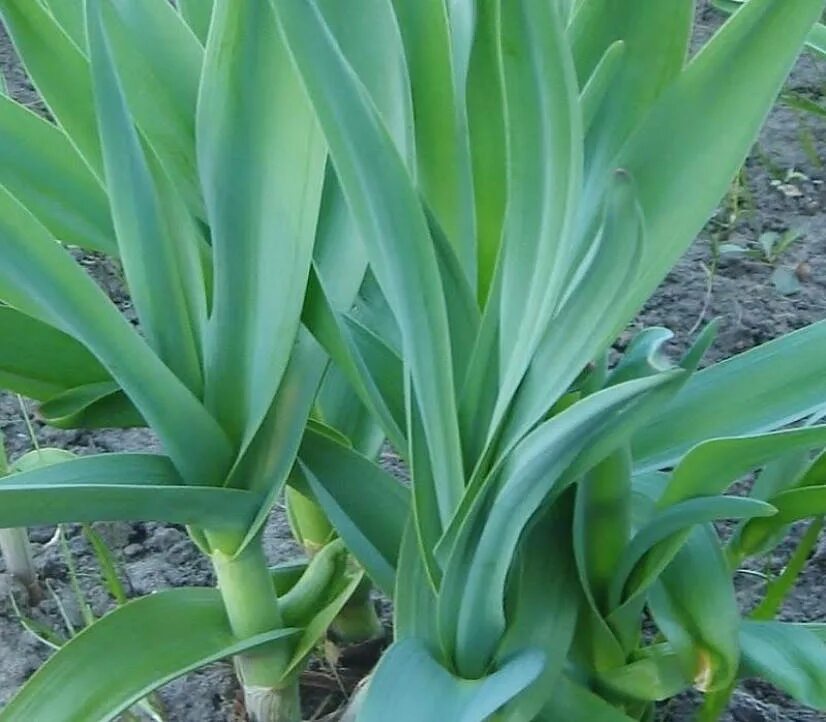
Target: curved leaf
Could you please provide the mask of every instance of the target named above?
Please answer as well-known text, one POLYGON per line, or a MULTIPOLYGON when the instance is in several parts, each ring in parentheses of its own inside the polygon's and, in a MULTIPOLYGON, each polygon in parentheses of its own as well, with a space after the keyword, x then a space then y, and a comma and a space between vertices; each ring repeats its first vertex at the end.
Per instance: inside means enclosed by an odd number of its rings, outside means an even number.
POLYGON ((300 462, 312 492, 351 551, 377 585, 389 595, 393 592, 397 562, 404 529, 409 513, 409 492, 397 481, 370 461, 327 436, 307 428, 301 448, 300 462))
MULTIPOLYGON (((88 44, 105 173, 122 262, 130 293, 144 333, 161 358, 194 393, 200 396, 203 389, 199 333, 206 313, 206 303, 202 286, 200 298, 188 298, 183 282, 186 272, 180 267, 187 263, 200 270, 200 261, 193 246, 186 257, 179 240, 172 235, 177 231, 166 226, 154 181, 136 129, 126 104, 121 77, 114 63, 113 50, 117 45, 110 33, 105 19, 112 17, 114 0, 89 0, 86 4, 88 44)), ((172 13, 171 5, 161 0, 172 13)))
POLYGON ((13 308, 0 305, 0 387, 16 392, 37 400, 44 400, 79 386, 109 381, 111 376, 95 357, 81 344, 70 336, 13 308))
POLYGON ((401 328, 405 357, 409 365, 416 398, 425 426, 443 525, 449 521, 462 495, 464 475, 456 414, 448 321, 438 263, 420 201, 403 161, 358 78, 345 61, 318 11, 310 4, 273 2, 285 35, 325 133, 335 167, 368 251, 372 268, 401 328))
POLYGON ((176 677, 210 663, 270 643, 287 642, 298 630, 281 629, 245 639, 237 639, 231 632, 219 591, 213 589, 185 588, 159 592, 119 607, 71 639, 36 672, 17 695, 0 712, 1 722, 30 722, 34 720, 60 720, 64 722, 108 722, 152 691, 176 677), (119 649, 119 654, 101 654, 101 649, 119 649))
POLYGON ((741 626, 740 641, 743 657, 742 676, 757 676, 771 683, 804 704, 821 711, 826 711, 826 668, 823 663, 826 658, 826 642, 806 626, 776 622, 756 622, 745 620, 741 626))
POLYGON ((23 106, 6 97, 0 97, 0 183, 25 206, 61 243, 103 252, 115 256, 118 252, 106 194, 99 181, 89 169, 62 130, 23 106))
POLYGON ((668 483, 657 505, 664 507, 695 496, 705 496, 723 492, 728 486, 749 472, 784 454, 791 452, 804 452, 826 447, 826 426, 787 430, 768 434, 734 438, 714 439, 700 444, 687 453, 674 470, 668 483))
POLYGON ((0 188, 0 253, 4 260, 0 267, 0 299, 74 337, 90 350, 109 371, 160 437, 173 461, 190 483, 209 484, 223 479, 229 465, 230 449, 226 436, 198 399, 190 392, 150 349, 142 338, 97 285, 51 237, 49 233, 19 203, 0 188))
POLYGON ((197 144, 198 164, 211 231, 215 273, 213 299, 206 344, 206 403, 236 443, 248 442, 259 428, 278 390, 296 338, 310 264, 323 183, 326 157, 323 138, 275 21, 272 7, 267 2, 239 3, 232 0, 216 0, 207 49, 197 114, 197 144))
POLYGON ((186 485, 167 457, 148 454, 107 454, 78 458, 62 463, 21 472, 0 479, 0 528, 7 527, 56 524, 66 522, 117 521, 162 521, 210 528, 241 527, 250 523, 262 502, 262 496, 245 491, 215 487, 186 485))
POLYGON ((0 14, 28 73, 38 92, 93 172, 100 178, 102 169, 102 158, 94 111, 92 86, 88 63, 83 51, 70 37, 41 3, 28 0, 1 0, 0 14))
POLYGON ((395 644, 385 653, 370 682, 365 703, 359 717, 360 722, 386 722, 388 710, 393 710, 393 718, 398 722, 417 722, 441 720, 456 722, 484 722, 498 709, 525 689, 540 673, 544 664, 542 653, 535 650, 522 651, 496 672, 476 680, 459 679, 437 662, 420 642, 413 638, 395 644))
POLYGON ((778 428, 806 417, 826 405, 826 376, 823 372, 823 360, 826 356, 826 320, 787 335, 703 370, 694 375, 680 392, 672 399, 635 435, 632 449, 636 468, 642 471, 670 466, 696 444, 712 438, 758 433, 778 428))

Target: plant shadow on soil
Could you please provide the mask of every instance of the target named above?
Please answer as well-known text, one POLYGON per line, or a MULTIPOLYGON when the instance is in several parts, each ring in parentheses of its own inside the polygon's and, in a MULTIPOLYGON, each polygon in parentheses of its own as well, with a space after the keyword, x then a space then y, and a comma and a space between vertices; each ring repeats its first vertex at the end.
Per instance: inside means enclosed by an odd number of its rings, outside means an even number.
MULTIPOLYGON (((708 360, 719 360, 826 317, 826 168, 816 161, 812 147, 826 164, 826 123, 803 118, 782 104, 773 110, 756 149, 745 166, 746 192, 743 210, 732 223, 725 207, 692 246, 619 342, 620 349, 642 325, 665 325, 676 333, 671 349, 676 353, 684 347, 702 319, 721 318, 721 331, 708 360), (802 281, 796 294, 783 295, 771 284, 772 268, 763 263, 735 258, 721 259, 711 280, 707 271, 712 262, 711 237, 725 226, 727 242, 752 243, 765 231, 801 230, 801 237, 777 263, 795 271, 802 281), (804 121, 810 137, 800 139, 804 121), (788 178, 791 169, 801 174, 788 178)), ((210 565, 189 540, 183 528, 157 523, 111 523, 95 525, 115 553, 129 594, 136 596, 175 586, 214 584, 210 565)), ((160 692, 168 722, 239 722, 245 718, 230 663, 217 663, 172 682, 160 692)), ((21 627, 9 598, 12 593, 21 596, 0 562, 0 704, 4 703, 48 655, 48 649, 21 627)), ((326 716, 344 699, 340 686, 350 690, 376 655, 373 649, 367 660, 358 655, 341 659, 336 671, 321 659, 315 660, 303 680, 306 718, 326 716)), ((738 688, 724 722, 825 721, 824 715, 803 708, 764 683, 747 681, 738 688)), ((146 430, 58 431, 33 422, 40 446, 57 446, 82 454, 159 449, 155 438, 146 430)), ((823 538, 783 611, 782 619, 826 622, 826 544, 823 538)), ((78 624, 81 617, 72 596, 66 565, 57 544, 49 544, 55 528, 32 528, 37 568, 78 624)), ((77 527, 68 526, 67 534, 82 584, 94 612, 101 615, 112 605, 102 586, 91 550, 77 527)), ((12 459, 31 449, 31 444, 16 397, 4 393, 0 397, 0 424, 12 459)), ((0 64, 14 97, 42 111, 37 96, 17 62, 7 38, 0 27, 0 64)), ((804 54, 787 85, 789 89, 818 101, 823 94, 826 64, 804 54)), ((298 555, 281 507, 274 508, 264 537, 269 558, 275 563, 298 555)), ((111 266, 101 259, 83 257, 90 271, 129 315, 129 305, 111 266)), ((662 706, 658 718, 663 722, 692 720, 698 697, 687 693, 662 706)), ((50 595, 25 613, 56 629, 62 628, 55 598, 50 595)), ((750 609, 760 597, 760 580, 744 575, 737 579, 742 608, 750 609)), ((788 540, 764 562, 773 572, 782 569, 802 529, 796 526, 788 540)), ((697 39, 705 39, 719 23, 719 16, 704 6, 697 14, 697 39)), ((405 470, 389 451, 383 461, 397 474, 405 470)), ((389 606, 380 600, 385 620, 389 620, 389 606)))

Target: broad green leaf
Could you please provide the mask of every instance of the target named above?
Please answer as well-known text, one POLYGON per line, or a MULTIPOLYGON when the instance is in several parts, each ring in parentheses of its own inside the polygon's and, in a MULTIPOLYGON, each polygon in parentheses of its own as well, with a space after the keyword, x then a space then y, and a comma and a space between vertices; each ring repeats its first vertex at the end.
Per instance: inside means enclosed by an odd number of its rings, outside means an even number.
POLYGON ((78 386, 109 381, 111 376, 95 357, 82 345, 70 336, 10 307, 0 307, 0 386, 38 400, 44 400, 78 386))
POLYGON ((376 584, 388 594, 392 595, 398 556, 404 528, 409 512, 409 492, 397 481, 370 461, 327 436, 307 428, 300 452, 300 462, 313 494, 328 516, 339 534, 376 584))
POLYGON ((508 150, 507 173, 507 211, 504 219, 499 328, 501 382, 492 424, 495 429, 499 425, 559 304, 572 260, 571 234, 582 182, 582 134, 575 71, 558 5, 540 0, 520 0, 502 4, 502 32, 508 150))
POLYGON ((214 0, 179 0, 178 5, 182 16, 202 44, 206 44, 207 37, 213 12, 214 0))
POLYGON ((229 627, 220 594, 217 589, 185 588, 159 592, 131 602, 115 610, 71 639, 34 674, 15 698, 0 711, 1 722, 30 722, 34 720, 60 720, 64 722, 109 721, 151 692, 174 678, 210 663, 270 643, 288 641, 298 630, 280 629, 245 639, 236 639, 229 627), (101 650, 115 647, 124 653, 116 655, 101 654, 101 650))
POLYGON ((84 54, 41 3, 30 0, 1 0, 0 14, 13 42, 34 85, 58 123, 65 131, 92 171, 100 178, 102 170, 102 157, 94 111, 92 85, 87 60, 84 54))
POLYGON ((172 181, 174 193, 181 196, 192 213, 203 219, 204 209, 198 181, 195 146, 195 126, 196 108, 204 50, 168 0, 102 0, 103 16, 111 57, 127 103, 137 125, 172 181))
POLYGON ((393 718, 399 722, 417 722, 440 719, 462 722, 484 722, 498 709, 525 689, 540 673, 544 663, 542 653, 534 649, 523 651, 509 660, 503 667, 489 675, 473 680, 457 678, 438 662, 418 640, 409 639, 394 644, 383 656, 370 682, 366 700, 359 716, 360 722, 386 722, 388 710, 393 709, 393 718))
MULTIPOLYGON (((458 78, 467 62, 453 55, 451 15, 446 0, 423 0, 414 4, 404 0, 392 0, 398 21, 406 55, 415 115, 416 170, 425 201, 432 210, 454 248, 471 284, 475 285, 476 254, 470 156, 467 134, 467 121, 464 103, 464 79, 458 78)), ((464 3, 449 3, 456 7, 464 3)))
POLYGON ((626 43, 622 40, 616 40, 608 47, 582 89, 580 95, 580 104, 582 111, 582 127, 586 133, 592 128, 599 110, 610 90, 612 84, 616 79, 622 66, 626 51, 626 43))
POLYGON ((697 496, 706 496, 723 492, 734 482, 749 472, 786 453, 811 451, 826 446, 826 426, 818 426, 736 438, 714 439, 700 444, 687 453, 674 470, 658 504, 663 507, 697 496))
POLYGON ((648 597, 648 606, 658 627, 680 659, 684 677, 702 692, 711 692, 728 688, 737 676, 739 661, 739 633, 741 621, 730 570, 721 548, 720 541, 713 529, 706 526, 694 530, 671 562, 651 588, 648 597))
POLYGON ((631 473, 630 452, 626 449, 620 449, 606 458, 587 473, 577 484, 573 536, 580 577, 596 605, 596 611, 607 609, 608 591, 612 577, 623 550, 631 538, 631 473))
POLYGON ((477 22, 468 71, 466 99, 476 218, 477 296, 480 308, 484 308, 489 295, 501 246, 507 192, 506 179, 506 141, 504 83, 502 68, 501 23, 501 2, 497 0, 482 0, 476 3, 477 22))
POLYGON ((504 664, 510 657, 527 648, 536 647, 545 652, 545 665, 538 679, 517 698, 504 708, 503 716, 511 722, 532 722, 546 703, 560 676, 567 660, 577 624, 580 595, 570 545, 570 524, 566 518, 569 513, 569 505, 558 505, 538 518, 523 540, 507 589, 506 615, 508 619, 508 628, 497 654, 497 666, 504 664))
MULTIPOLYGON (((600 347, 601 325, 606 317, 605 309, 614 304, 637 273, 636 260, 639 254, 643 231, 631 180, 623 174, 616 174, 614 189, 604 214, 600 242, 593 266, 585 268, 584 281, 568 300, 559 315, 550 326, 520 387, 500 439, 496 440, 496 457, 501 461, 526 434, 545 418, 556 401, 563 395, 600 347), (581 333, 585 309, 589 309, 594 318, 589 334, 581 333)), ((484 462, 495 463, 483 456, 464 495, 462 503, 441 546, 447 548, 452 544, 461 524, 487 478, 488 467, 484 462)), ((489 375, 492 366, 484 353, 478 353, 478 365, 468 382, 466 392, 470 398, 483 399, 487 388, 498 388, 489 375)), ((483 404, 481 409, 472 405, 462 408, 471 440, 488 439, 488 407, 483 404)), ((491 329, 486 314, 477 351, 483 350, 493 339, 485 336, 491 329)))
POLYGON ((441 655, 441 648, 437 624, 437 598, 426 567, 414 520, 410 518, 405 527, 398 559, 393 598, 393 617, 394 641, 399 642, 412 639, 425 646, 433 657, 441 655))
POLYGON ((826 656, 826 642, 813 631, 802 625, 789 624, 780 622, 756 622, 745 620, 741 626, 740 641, 743 657, 741 674, 746 677, 757 676, 769 682, 809 707, 826 712, 826 672, 823 661, 826 656))
POLYGON ((349 382, 353 391, 364 405, 371 410, 394 445, 399 449, 405 446, 403 406, 403 398, 399 399, 402 405, 391 403, 396 398, 402 397, 401 382, 402 362, 371 333, 358 324, 349 324, 334 310, 324 283, 314 268, 310 274, 302 315, 302 321, 329 355, 349 382), (397 393, 388 393, 389 385, 396 381, 397 393), (366 344, 367 354, 360 353, 366 344))
POLYGON ((680 392, 663 407, 634 437, 633 450, 636 468, 640 470, 661 468, 671 465, 696 444, 711 438, 759 433, 776 429, 803 418, 826 405, 826 377, 823 373, 823 360, 826 356, 826 320, 787 335, 703 370, 694 375, 680 392))
POLYGON ((21 526, 48 525, 67 522, 118 521, 163 521, 209 528, 242 527, 250 522, 262 501, 261 496, 245 491, 215 487, 185 485, 180 475, 166 457, 146 454, 107 454, 79 458, 60 464, 14 474, 0 479, 0 528, 21 526))
POLYGON ((339 53, 319 13, 312 6, 301 3, 274 3, 285 35, 325 133, 335 167, 366 246, 374 272, 401 329, 405 358, 410 367, 416 399, 425 425, 443 525, 450 519, 462 494, 464 478, 456 416, 447 315, 435 251, 430 241, 426 219, 404 164, 359 81, 339 53))
POLYGON ((181 268, 188 265, 201 268, 196 249, 174 237, 176 230, 166 226, 151 172, 123 94, 122 83, 113 59, 114 40, 108 32, 105 17, 112 18, 111 0, 89 0, 86 4, 89 52, 106 179, 121 258, 130 293, 144 333, 160 357, 195 394, 200 396, 203 390, 199 332, 206 312, 206 298, 188 299, 182 279, 188 273, 181 268))
POLYGON ((38 407, 38 415, 50 425, 59 428, 101 428, 112 427, 121 428, 146 426, 146 422, 134 406, 113 381, 106 381, 76 387, 48 399, 38 407))
POLYGON ((646 244, 646 227, 637 199, 634 179, 623 172, 616 172, 599 218, 600 227, 589 256, 581 265, 578 278, 571 282, 567 297, 557 315, 549 325, 518 391, 500 441, 498 452, 504 455, 512 444, 544 417, 593 358, 603 352, 621 330, 616 324, 610 312, 627 294, 639 273, 639 262, 646 244), (583 327, 589 328, 588 335, 581 332, 583 327))
MULTIPOLYGON (((292 467, 303 429, 298 419, 307 417, 327 362, 322 349, 302 330, 281 385, 264 422, 236 468, 233 480, 247 486, 251 477, 257 487, 268 489, 268 501, 247 536, 246 541, 252 539, 266 519, 270 503, 278 494, 292 467)), ((360 287, 364 290, 366 255, 355 223, 332 165, 327 161, 313 253, 313 265, 304 308, 312 307, 314 290, 322 286, 327 295, 324 319, 337 319, 343 312, 378 308, 377 300, 368 304, 362 296, 353 304, 360 287)), ((366 46, 376 50, 370 23, 353 23, 339 3, 325 6, 339 32, 343 51, 359 71, 385 120, 397 134, 397 147, 406 148, 410 141, 404 134, 409 131, 408 124, 400 122, 410 113, 409 103, 400 98, 403 70, 399 65, 400 50, 394 47, 393 19, 387 11, 378 15, 387 23, 385 43, 381 46, 386 55, 377 63, 374 54, 365 51, 366 46), (385 66, 383 71, 376 69, 380 65, 385 66)), ((401 363, 385 353, 378 343, 359 346, 369 366, 375 358, 383 365, 388 362, 401 363)), ((386 377, 392 386, 393 377, 381 373, 382 393, 387 391, 386 377)), ((353 326, 352 333, 358 342, 358 326, 353 326)), ((398 432, 393 440, 401 442, 403 436, 398 432)))
POLYGON ((777 515, 763 520, 752 519, 740 529, 735 541, 738 556, 745 556, 760 552, 763 542, 785 526, 796 521, 826 515, 826 486, 811 486, 784 491, 771 498, 769 503, 777 509, 777 515))
POLYGON ((444 549, 449 555, 439 601, 440 628, 446 648, 454 654, 457 669, 467 676, 475 676, 485 669, 506 627, 503 598, 507 576, 522 532, 537 510, 602 459, 622 446, 633 431, 682 381, 682 372, 670 372, 612 387, 588 398, 541 425, 519 444, 502 467, 491 474, 489 483, 477 497, 459 530, 455 544, 444 549))
POLYGON ((624 551, 615 571, 611 586, 610 606, 615 609, 622 603, 634 599, 656 579, 662 570, 674 557, 692 527, 712 521, 727 519, 745 519, 776 514, 776 508, 762 501, 741 497, 711 496, 694 498, 674 504, 656 513, 646 525, 638 531, 624 551))
MULTIPOLYGON (((801 48, 806 35, 823 10, 823 0, 750 0, 692 59, 685 69, 662 91, 620 152, 610 162, 610 167, 625 168, 635 180, 650 242, 645 246, 638 279, 617 308, 617 318, 631 319, 699 232, 719 202, 750 149, 801 48), (692 187, 692 194, 685 195, 685 187, 692 187)), ((753 394, 754 379, 749 379, 749 392, 744 397, 752 407, 758 404, 753 394)), ((671 6, 653 0, 663 12, 672 12, 671 6)), ((594 177, 597 188, 608 179, 594 177)), ((654 32, 654 36, 668 39, 669 33, 654 32)), ((585 196, 589 198, 594 189, 588 189, 585 196)), ((733 396, 729 387, 725 396, 733 396)))
POLYGON ((694 0, 673 0, 665 4, 659 0, 638 0, 632 4, 617 0, 584 0, 573 18, 570 33, 580 84, 584 88, 603 68, 599 67, 617 40, 624 44, 622 61, 594 118, 587 140, 590 170, 604 168, 662 91, 681 71, 686 59, 694 11, 694 0))
POLYGON ((84 3, 77 0, 39 0, 52 15, 65 32, 79 48, 86 49, 86 32, 84 14, 84 3))
POLYGON ((310 263, 325 167, 324 143, 268 3, 239 3, 228 0, 216 0, 198 104, 197 127, 198 163, 211 230, 215 269, 213 301, 206 346, 206 403, 236 443, 251 439, 264 418, 281 383, 296 336, 310 263))
POLYGON ((0 188, 0 253, 4 261, 0 268, 0 299, 74 337, 93 353, 121 387, 159 436, 171 458, 189 484, 211 484, 221 480, 229 465, 230 448, 226 437, 199 401, 158 358, 97 285, 51 237, 22 206, 0 188))
POLYGON ((0 183, 38 218, 61 243, 117 255, 117 246, 106 194, 100 184, 61 129, 7 97, 0 97, 0 183))
POLYGON ((411 168, 415 162, 414 111, 404 46, 391 0, 351 0, 347 4, 336 0, 316 0, 316 4, 329 30, 347 61, 367 90, 399 152, 411 168))

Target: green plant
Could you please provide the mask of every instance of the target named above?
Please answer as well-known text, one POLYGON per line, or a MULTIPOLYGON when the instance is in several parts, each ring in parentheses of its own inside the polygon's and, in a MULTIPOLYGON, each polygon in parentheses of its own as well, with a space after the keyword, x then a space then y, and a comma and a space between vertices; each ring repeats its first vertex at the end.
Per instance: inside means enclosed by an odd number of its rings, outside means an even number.
MULTIPOLYGON (((644 330, 615 367, 608 368, 606 351, 700 230, 737 172, 823 4, 813 0, 750 0, 692 60, 685 61, 695 4, 598 0, 393 4, 405 50, 413 107, 414 155, 389 134, 322 12, 311 3, 273 1, 281 26, 327 139, 333 163, 361 232, 379 290, 360 320, 334 311, 322 296, 311 296, 312 329, 412 467, 412 494, 328 432, 306 436, 300 455, 306 485, 374 580, 395 596, 395 640, 351 712, 362 722, 386 720, 653 720, 654 704, 693 686, 710 696, 729 688, 741 674, 762 674, 814 708, 826 708, 822 662, 826 648, 817 629, 790 625, 756 626, 738 613, 728 560, 712 523, 722 518, 783 527, 784 513, 765 499, 724 494, 733 481, 785 454, 810 452, 826 443, 826 427, 777 430, 825 406, 826 324, 821 323, 701 372, 694 372, 714 333, 712 325, 677 366, 667 365, 660 350, 667 330, 644 330), (655 630, 642 624, 647 609, 655 630)), ((822 515, 826 491, 819 485, 808 492, 807 514, 822 515)))
MULTIPOLYGON (((165 0, 89 0, 85 2, 1 0, 2 20, 53 121, 42 119, 7 97, 0 97, 0 327, 10 342, 0 347, 0 386, 34 398, 41 418, 58 427, 151 426, 167 454, 106 454, 13 474, 0 483, 0 526, 147 519, 187 524, 193 539, 214 564, 219 589, 176 589, 128 602, 90 626, 63 646, 0 713, 0 719, 109 720, 170 678, 223 656, 234 655, 252 719, 298 720, 298 676, 311 652, 356 589, 363 590, 363 573, 334 538, 307 563, 269 570, 259 538, 268 513, 290 474, 329 364, 327 356, 301 322, 307 288, 321 283, 337 312, 351 308, 364 281, 366 262, 322 137, 267 2, 188 0, 177 9, 165 0), (72 257, 82 249, 107 255, 119 262, 140 328, 134 326, 72 257), (70 669, 73 685, 60 683, 70 669)), ((365 81, 392 126, 397 91, 384 71, 365 81)), ((323 414, 343 413, 351 402, 320 399, 323 414)), ((363 38, 351 37, 352 63, 365 65, 363 38)), ((345 12, 331 4, 328 15, 344 23, 345 12)))

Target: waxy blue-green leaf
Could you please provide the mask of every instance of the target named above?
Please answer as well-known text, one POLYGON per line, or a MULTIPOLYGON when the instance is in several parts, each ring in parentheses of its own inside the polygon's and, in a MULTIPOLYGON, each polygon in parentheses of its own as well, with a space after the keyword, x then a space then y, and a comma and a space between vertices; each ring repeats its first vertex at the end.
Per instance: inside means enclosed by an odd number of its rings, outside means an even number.
POLYGON ((61 243, 117 255, 117 247, 106 195, 98 180, 85 164, 65 134, 59 128, 8 97, 0 97, 0 183, 38 218, 61 243))
POLYGON ((87 60, 82 49, 76 44, 41 3, 28 0, 1 0, 0 14, 28 73, 35 87, 58 123, 65 131, 92 171, 100 178, 102 171, 102 158, 94 111, 92 85, 87 60))
POLYGON ((506 627, 503 599, 506 580, 520 537, 536 511, 603 458, 623 445, 633 431, 683 380, 683 372, 668 372, 658 376, 625 383, 592 396, 541 425, 519 444, 502 467, 491 474, 490 481, 476 498, 459 531, 454 545, 446 549, 449 555, 439 601, 440 629, 446 649, 452 653, 458 670, 468 677, 480 674, 487 666, 506 627))
MULTIPOLYGON (((636 275, 644 230, 631 179, 619 172, 615 175, 613 189, 603 213, 602 226, 593 265, 584 267, 583 281, 571 295, 554 321, 549 326, 515 398, 500 438, 496 439, 495 458, 501 459, 545 416, 603 344, 597 339, 612 337, 605 322, 608 315, 605 310, 615 304, 636 275), (594 318, 589 335, 580 333, 586 308, 594 318)), ((484 353, 478 353, 478 365, 466 384, 465 392, 470 399, 490 399, 490 388, 499 389, 491 375, 494 365, 488 362, 484 353)), ((491 406, 484 404, 461 408, 467 418, 463 431, 466 442, 488 440, 491 406)), ((487 467, 478 463, 459 510, 441 546, 449 547, 484 481, 487 467)), ((483 322, 477 353, 483 351, 496 337, 486 316, 483 322)), ((478 461, 484 447, 473 445, 470 450, 478 452, 473 461, 478 461)))
POLYGON ((823 360, 826 356, 826 320, 787 335, 703 370, 694 375, 680 392, 663 407, 634 437, 633 451, 636 468, 640 470, 661 468, 671 465, 694 445, 712 438, 759 433, 776 429, 803 418, 826 406, 826 377, 823 373, 823 360))
POLYGON ((823 661, 826 656, 826 641, 804 625, 798 625, 779 622, 762 622, 744 621, 741 627, 740 640, 743 657, 741 674, 745 677, 757 676, 769 682, 804 704, 821 711, 826 711, 826 672, 823 661))
POLYGON ((701 443, 684 456, 672 473, 668 484, 658 502, 661 508, 695 496, 705 496, 723 492, 734 482, 749 472, 784 454, 811 451, 826 447, 826 425, 782 431, 761 435, 716 439, 701 443))
POLYGON ((699 524, 725 519, 747 519, 776 514, 776 508, 762 501, 741 497, 719 496, 694 498, 674 504, 656 513, 646 525, 638 531, 626 548, 615 570, 610 592, 610 605, 614 610, 623 603, 634 599, 646 589, 672 559, 682 545, 681 535, 687 535, 691 528, 699 524))
POLYGON ((741 558, 761 551, 764 542, 787 525, 800 520, 826 515, 826 486, 821 485, 791 489, 780 493, 772 497, 769 502, 777 509, 777 514, 770 518, 761 520, 753 519, 743 525, 733 542, 733 548, 741 558))
POLYGON ((472 165, 476 230, 477 296, 480 308, 484 308, 489 295, 501 246, 507 193, 506 176, 506 141, 504 83, 502 68, 501 23, 501 0, 481 0, 476 3, 477 20, 468 69, 466 98, 468 130, 472 165))
POLYGON ((409 493, 401 484, 361 455, 326 436, 315 432, 308 428, 301 446, 300 461, 313 494, 342 538, 370 576, 388 595, 392 595, 399 551, 410 506, 409 493))
POLYGON ((78 386, 109 381, 111 376, 95 357, 78 341, 53 327, 24 314, 11 307, 0 307, 0 385, 5 389, 11 390, 37 400, 44 400, 78 386))
POLYGON ((195 127, 196 107, 204 53, 202 47, 168 0, 103 0, 103 17, 111 57, 130 111, 134 120, 172 181, 174 193, 184 199, 190 212, 202 219, 204 211, 197 173, 195 145, 195 127))
POLYGON ((544 662, 542 653, 534 649, 525 650, 511 658, 503 667, 489 675, 471 680, 456 677, 437 661, 417 639, 409 639, 395 644, 385 653, 370 682, 365 703, 359 715, 360 722, 386 722, 388 710, 392 709, 396 722, 418 722, 442 719, 458 722, 484 722, 498 709, 525 689, 540 674, 544 662))
POLYGON ((507 591, 506 612, 509 621, 508 628, 497 654, 497 666, 504 664, 510 657, 527 648, 536 647, 545 652, 545 664, 541 674, 533 684, 503 709, 502 715, 511 722, 532 722, 546 703, 556 685, 568 657, 577 624, 580 597, 570 544, 570 524, 565 518, 570 512, 569 506, 561 504, 543 514, 535 523, 524 538, 511 574, 507 591))
MULTIPOLYGON (((660 94, 619 153, 610 160, 610 167, 625 168, 635 180, 650 242, 646 244, 637 281, 614 310, 619 318, 629 321, 698 234, 717 205, 749 151, 802 46, 807 33, 824 9, 822 0, 777 1, 773 0, 749 0, 745 7, 728 21, 660 94)), ((663 12, 672 12, 671 6, 656 2, 663 12)), ((596 177, 596 187, 607 181, 596 177)), ((752 392, 749 405, 756 405, 752 392)))
POLYGON ((86 33, 84 13, 84 3, 77 0, 40 0, 41 4, 48 10, 64 31, 80 49, 86 49, 86 33))
POLYGON ((117 521, 161 521, 214 528, 241 527, 250 522, 262 501, 260 496, 249 492, 224 488, 186 485, 168 458, 149 454, 108 454, 79 458, 60 464, 14 474, 0 479, 0 528, 20 526, 49 525, 68 522, 117 521))
MULTIPOLYGON (((416 170, 425 200, 445 232, 471 284, 475 287, 476 263, 474 201, 472 188, 470 150, 467 138, 467 121, 464 103, 464 79, 459 77, 468 61, 454 56, 453 29, 447 0, 423 0, 414 4, 404 0, 392 0, 404 44, 415 116, 416 170)), ((452 5, 467 4, 467 0, 462 0, 452 5)))
POLYGON ((502 420, 560 301, 572 259, 571 233, 582 183, 582 133, 575 72, 558 5, 540 0, 520 0, 502 4, 502 32, 508 150, 507 167, 507 209, 503 227, 502 284, 500 296, 499 349, 501 375, 499 394, 492 422, 494 430, 502 420))
POLYGON ((227 438, 199 401, 158 358, 96 284, 17 201, 0 188, 0 253, 4 261, 0 266, 0 299, 76 338, 101 362, 158 434, 181 474, 192 484, 212 484, 221 480, 229 467, 230 448, 227 438))
POLYGON ((178 0, 178 7, 183 18, 187 23, 202 45, 205 45, 214 7, 214 0, 178 0))
POLYGON ((48 424, 57 428, 122 428, 146 426, 146 422, 117 384, 112 381, 105 381, 75 387, 43 402, 38 408, 38 415, 48 424))
POLYGON ((319 210, 326 157, 323 140, 268 3, 238 3, 231 0, 217 0, 207 48, 197 115, 198 163, 212 235, 215 274, 213 300, 206 345, 206 403, 236 443, 249 440, 258 429, 278 389, 295 341, 311 258, 316 220, 319 210))
POLYGON ((0 711, 1 722, 30 722, 35 719, 68 722, 109 721, 157 688, 177 677, 215 661, 270 643, 288 641, 298 631, 290 628, 276 630, 244 639, 237 638, 230 629, 219 591, 215 589, 186 588, 164 591, 130 602, 107 615, 71 639, 36 672, 13 700, 0 711), (101 655, 101 649, 115 647, 125 652, 118 655, 101 655))
POLYGON ((415 639, 426 647, 432 656, 437 657, 441 655, 441 646, 437 624, 437 597, 424 561, 414 519, 411 517, 407 522, 402 539, 396 571, 396 577, 393 598, 393 617, 394 641, 401 642, 408 639, 415 639))
POLYGON ((207 305, 204 297, 188 299, 183 280, 188 266, 200 269, 200 260, 189 238, 175 238, 176 229, 167 227, 151 172, 123 94, 121 81, 112 55, 115 43, 108 33, 106 18, 112 19, 114 3, 110 0, 89 0, 86 4, 89 53, 106 178, 120 253, 130 293, 141 323, 142 330, 160 357, 195 394, 200 396, 203 389, 201 362, 201 341, 197 331, 202 328, 207 305))
POLYGON ((603 62, 618 41, 624 45, 622 60, 594 117, 587 139, 590 170, 602 171, 662 91, 681 71, 686 60, 695 4, 693 0, 676 0, 666 3, 655 0, 638 0, 632 4, 617 0, 584 0, 575 14, 570 30, 571 39, 580 87, 585 88, 604 68, 603 62))
POLYGON ((435 251, 430 243, 426 219, 406 168, 362 85, 337 48, 319 13, 309 4, 275 2, 276 9, 287 40, 323 128, 341 184, 359 226, 375 274, 400 327, 406 359, 412 376, 414 392, 425 426, 443 525, 450 519, 461 497, 464 477, 456 416, 447 315, 435 251))

